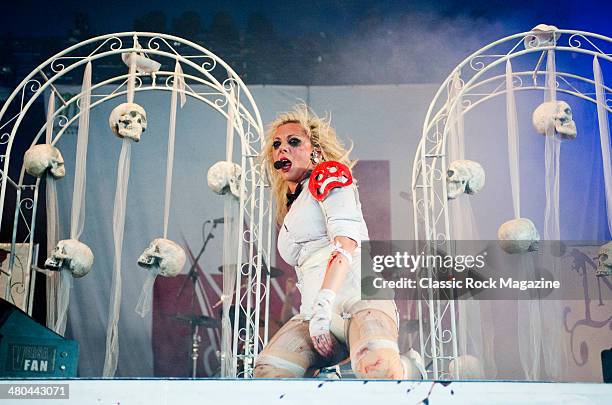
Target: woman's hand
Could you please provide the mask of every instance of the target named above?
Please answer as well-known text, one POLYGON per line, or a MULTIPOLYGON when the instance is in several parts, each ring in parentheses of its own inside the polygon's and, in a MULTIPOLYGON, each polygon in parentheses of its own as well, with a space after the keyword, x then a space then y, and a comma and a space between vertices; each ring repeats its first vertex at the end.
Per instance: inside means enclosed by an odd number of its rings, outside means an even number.
POLYGON ((315 350, 322 356, 326 358, 332 357, 334 353, 334 347, 331 334, 329 331, 324 334, 320 335, 312 336, 311 337, 315 350))
POLYGON ((318 293, 313 306, 313 315, 309 324, 309 331, 315 349, 322 357, 332 357, 334 349, 333 340, 330 331, 332 307, 336 295, 335 292, 329 289, 323 289, 318 293))

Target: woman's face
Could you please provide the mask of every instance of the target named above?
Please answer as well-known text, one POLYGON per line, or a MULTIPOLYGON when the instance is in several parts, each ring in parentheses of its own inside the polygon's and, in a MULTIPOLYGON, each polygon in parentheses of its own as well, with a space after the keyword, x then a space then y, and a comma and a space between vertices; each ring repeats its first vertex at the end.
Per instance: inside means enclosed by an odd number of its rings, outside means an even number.
POLYGON ((298 182, 303 179, 307 171, 313 168, 310 158, 313 148, 308 135, 302 126, 298 123, 287 123, 278 127, 273 134, 272 143, 273 149, 272 153, 274 162, 281 160, 290 162, 279 170, 284 180, 293 185, 297 185, 298 182))

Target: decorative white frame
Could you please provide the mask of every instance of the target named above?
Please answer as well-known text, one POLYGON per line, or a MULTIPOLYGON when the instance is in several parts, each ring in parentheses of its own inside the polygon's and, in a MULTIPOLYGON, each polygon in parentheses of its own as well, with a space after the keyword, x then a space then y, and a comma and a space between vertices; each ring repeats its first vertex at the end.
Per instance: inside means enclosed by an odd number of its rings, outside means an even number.
MULTIPOLYGON (((186 83, 185 94, 206 104, 223 116, 241 141, 240 165, 242 169, 241 188, 245 190, 240 199, 239 233, 244 243, 239 244, 236 259, 240 269, 256 269, 255 274, 251 271, 237 271, 235 297, 236 310, 234 324, 238 326, 238 316, 243 310, 248 320, 246 330, 233 330, 233 374, 224 377, 250 377, 258 351, 267 342, 267 335, 259 336, 260 306, 265 305, 264 325, 267 332, 269 302, 266 298, 270 283, 269 276, 262 280, 262 264, 269 263, 272 226, 271 202, 264 191, 267 187, 264 169, 258 160, 264 139, 264 129, 259 111, 248 88, 230 66, 210 51, 192 42, 172 35, 141 32, 125 32, 99 36, 74 45, 49 58, 30 73, 10 95, 0 111, 0 161, 3 165, 1 170, 0 203, 0 227, 7 194, 7 184, 15 192, 16 208, 14 213, 11 246, 12 253, 18 241, 17 229, 21 220, 26 225, 27 234, 18 238, 30 246, 27 267, 32 269, 32 252, 40 179, 31 184, 32 176, 24 176, 25 169, 22 163, 18 180, 11 179, 8 172, 13 144, 21 123, 34 102, 49 88, 62 104, 55 110, 54 121, 61 129, 53 138, 52 144, 57 143, 70 125, 80 117, 80 93, 66 101, 55 86, 60 78, 90 62, 95 63, 103 60, 117 65, 122 64, 120 54, 124 52, 143 52, 170 67, 169 71, 161 70, 154 73, 137 73, 134 91, 172 91, 174 62, 179 61, 186 72, 183 76, 186 83), (65 111, 75 104, 78 113, 69 119, 65 111), (243 353, 237 353, 238 340, 243 340, 243 353), (10 117, 5 116, 11 106, 18 112, 10 117), (244 358, 244 367, 238 371, 238 357, 244 358), (244 248, 249 261, 242 262, 244 248), (193 90, 195 85, 203 87, 204 91, 193 90), (139 43, 145 44, 141 49, 139 43)), ((116 97, 127 95, 127 66, 124 74, 108 78, 92 84, 90 109, 116 97), (111 93, 103 93, 108 86, 116 86, 111 93)), ((44 124, 32 141, 32 146, 38 142, 45 130, 44 124)), ((9 280, 15 263, 12 259, 8 266, 9 280)))
MULTIPOLYGON (((513 72, 514 91, 538 90, 545 91, 544 81, 545 69, 541 68, 547 51, 553 49, 557 52, 573 52, 592 56, 612 63, 612 38, 588 32, 571 30, 555 30, 559 36, 551 43, 540 42, 536 35, 542 33, 531 31, 512 35, 493 42, 473 53, 456 66, 439 88, 429 106, 413 165, 412 182, 414 233, 416 241, 432 241, 436 245, 446 245, 450 238, 450 228, 445 174, 447 170, 446 153, 446 142, 449 131, 454 122, 448 120, 449 112, 459 110, 462 117, 480 104, 506 93, 504 66, 506 61, 518 58, 524 62, 534 62, 528 58, 538 56, 533 70, 513 72), (451 89, 454 77, 459 77, 460 89, 451 89), (532 84, 523 83, 524 77, 531 77, 532 84), (601 50, 606 46, 610 48, 608 52, 601 50)), ((420 348, 426 365, 430 363, 429 377, 436 379, 449 378, 448 367, 450 361, 458 356, 458 350, 455 301, 453 297, 438 295, 436 290, 420 290, 421 298, 418 302, 420 348), (424 311, 428 311, 429 323, 428 330, 424 330, 427 324, 423 320, 424 311)), ((557 70, 557 92, 565 93, 596 104, 594 80, 572 73, 557 70), (593 91, 585 92, 578 89, 581 85, 592 86, 593 91)), ((612 89, 604 86, 607 113, 612 113, 612 89)), ((445 251, 452 252, 452 246, 446 246, 445 251)))

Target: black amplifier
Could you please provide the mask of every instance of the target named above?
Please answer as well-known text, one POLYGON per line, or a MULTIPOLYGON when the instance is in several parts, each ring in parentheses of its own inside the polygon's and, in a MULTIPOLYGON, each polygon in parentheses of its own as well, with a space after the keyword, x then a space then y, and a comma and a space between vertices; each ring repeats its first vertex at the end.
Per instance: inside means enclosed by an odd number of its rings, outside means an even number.
POLYGON ((77 377, 78 354, 79 347, 76 341, 65 339, 60 335, 36 322, 20 309, 4 300, 0 299, 0 377, 9 377, 26 378, 30 377, 45 378, 60 377, 58 378, 77 377))

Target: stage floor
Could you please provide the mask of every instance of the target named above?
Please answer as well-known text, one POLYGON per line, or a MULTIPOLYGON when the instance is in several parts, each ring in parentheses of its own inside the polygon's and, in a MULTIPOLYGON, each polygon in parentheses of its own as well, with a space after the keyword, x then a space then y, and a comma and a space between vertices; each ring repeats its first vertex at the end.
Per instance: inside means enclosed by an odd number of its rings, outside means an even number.
POLYGON ((41 404, 122 405, 226 404, 230 405, 277 404, 321 404, 325 403, 350 405, 397 404, 558 404, 610 404, 612 397, 612 384, 564 383, 491 382, 460 382, 444 383, 429 381, 373 381, 351 380, 222 380, 218 379, 174 380, 163 379, 95 380, 0 380, 0 401, 3 405, 31 403, 41 404), (56 399, 44 399, 42 394, 52 392, 64 397, 56 399), (29 392, 36 401, 23 401, 23 394, 29 392), (32 384, 46 387, 39 390, 29 389, 32 384), (51 389, 47 387, 64 385, 64 389, 51 389), (7 394, 12 386, 12 395, 7 394))

